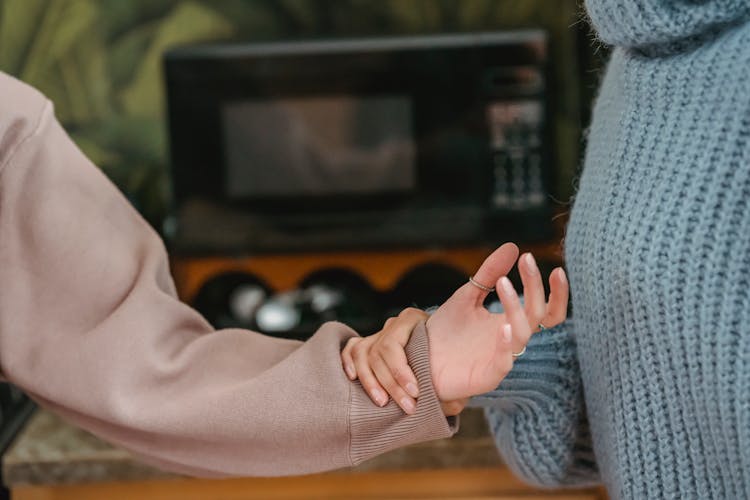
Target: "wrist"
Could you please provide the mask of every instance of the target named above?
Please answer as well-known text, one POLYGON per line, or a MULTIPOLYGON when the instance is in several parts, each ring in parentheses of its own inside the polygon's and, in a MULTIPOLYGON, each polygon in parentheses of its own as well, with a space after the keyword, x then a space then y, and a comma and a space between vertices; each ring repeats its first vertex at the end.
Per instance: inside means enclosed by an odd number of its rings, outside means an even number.
MULTIPOLYGON (((437 397, 441 403, 451 404, 453 400, 444 397, 441 393, 439 385, 439 363, 434 362, 439 358, 439 353, 440 347, 434 340, 434 335, 431 334, 431 323, 434 323, 432 315, 425 322, 425 333, 429 343, 430 348, 429 353, 429 358, 430 374, 434 390, 437 397)), ((449 416, 447 412, 445 416, 449 416)))

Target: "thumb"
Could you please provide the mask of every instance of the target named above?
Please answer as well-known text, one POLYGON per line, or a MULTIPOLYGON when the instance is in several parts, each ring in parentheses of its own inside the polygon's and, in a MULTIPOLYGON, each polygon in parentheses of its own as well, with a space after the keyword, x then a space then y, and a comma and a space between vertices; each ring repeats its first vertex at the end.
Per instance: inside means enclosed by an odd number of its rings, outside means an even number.
MULTIPOLYGON (((474 275, 473 280, 478 284, 488 287, 493 287, 499 278, 505 275, 511 270, 517 259, 519 254, 518 247, 512 243, 505 243, 488 256, 474 275)), ((481 289, 481 288, 470 283, 463 286, 466 288, 466 297, 473 303, 477 305, 481 305, 487 296, 489 292, 481 289)))

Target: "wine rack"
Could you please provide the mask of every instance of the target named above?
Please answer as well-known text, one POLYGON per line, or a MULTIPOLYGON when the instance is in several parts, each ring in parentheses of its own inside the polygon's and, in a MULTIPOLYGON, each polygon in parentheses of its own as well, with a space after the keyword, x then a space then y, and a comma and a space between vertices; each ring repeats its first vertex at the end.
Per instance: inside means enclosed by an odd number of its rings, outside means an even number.
MULTIPOLYGON (((347 324, 365 336, 378 331, 387 317, 395 315, 405 307, 427 308, 441 304, 475 272, 493 248, 479 246, 464 248, 286 254, 251 255, 238 257, 222 256, 174 257, 172 263, 173 273, 180 297, 196 308, 216 328, 245 328, 280 337, 305 340, 325 321, 336 320, 347 324)), ((543 273, 547 273, 562 260, 559 242, 520 248, 534 253, 543 273)), ((508 275, 520 289, 520 281, 515 271, 508 275)))

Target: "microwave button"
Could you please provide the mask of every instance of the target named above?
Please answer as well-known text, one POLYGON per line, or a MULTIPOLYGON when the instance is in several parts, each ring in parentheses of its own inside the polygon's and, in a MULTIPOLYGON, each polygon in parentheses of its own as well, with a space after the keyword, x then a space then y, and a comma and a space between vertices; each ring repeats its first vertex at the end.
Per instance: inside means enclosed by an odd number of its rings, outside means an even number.
POLYGON ((542 181, 541 160, 541 156, 537 150, 528 155, 528 172, 527 170, 529 188, 528 199, 528 204, 535 207, 542 205, 545 200, 545 195, 542 181))
POLYGON ((524 205, 526 194, 525 169, 525 157, 517 153, 511 157, 511 166, 512 190, 513 204, 515 208, 520 208, 524 205))
POLYGON ((494 190, 492 198, 493 208, 502 209, 508 208, 510 203, 509 188, 509 170, 508 166, 509 158, 505 151, 499 151, 494 154, 493 160, 494 162, 494 190))

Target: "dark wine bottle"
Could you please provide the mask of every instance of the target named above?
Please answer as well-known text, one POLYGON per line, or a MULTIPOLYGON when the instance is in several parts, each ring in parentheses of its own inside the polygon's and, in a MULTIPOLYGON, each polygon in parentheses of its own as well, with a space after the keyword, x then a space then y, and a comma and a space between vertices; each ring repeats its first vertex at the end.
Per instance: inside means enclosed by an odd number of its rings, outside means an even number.
POLYGON ((256 276, 242 272, 232 272, 215 276, 208 280, 200 289, 193 302, 193 306, 216 328, 236 328, 257 329, 255 317, 257 311, 271 293, 271 288, 256 276))
POLYGON ((413 268, 403 275, 389 295, 387 315, 392 316, 396 315, 406 307, 413 307, 424 309, 440 305, 450 297, 455 290, 467 282, 468 277, 464 272, 453 267, 442 263, 426 263, 413 268))
MULTIPOLYGON (((289 295, 273 298, 293 305, 296 311, 297 323, 288 334, 304 339, 309 337, 326 321, 339 321, 350 326, 362 335, 374 333, 382 325, 383 317, 382 298, 369 284, 366 280, 353 271, 346 269, 330 268, 317 271, 309 275, 301 282, 298 290, 289 293, 289 295)), ((265 304, 258 313, 258 321, 265 312, 265 304)))

